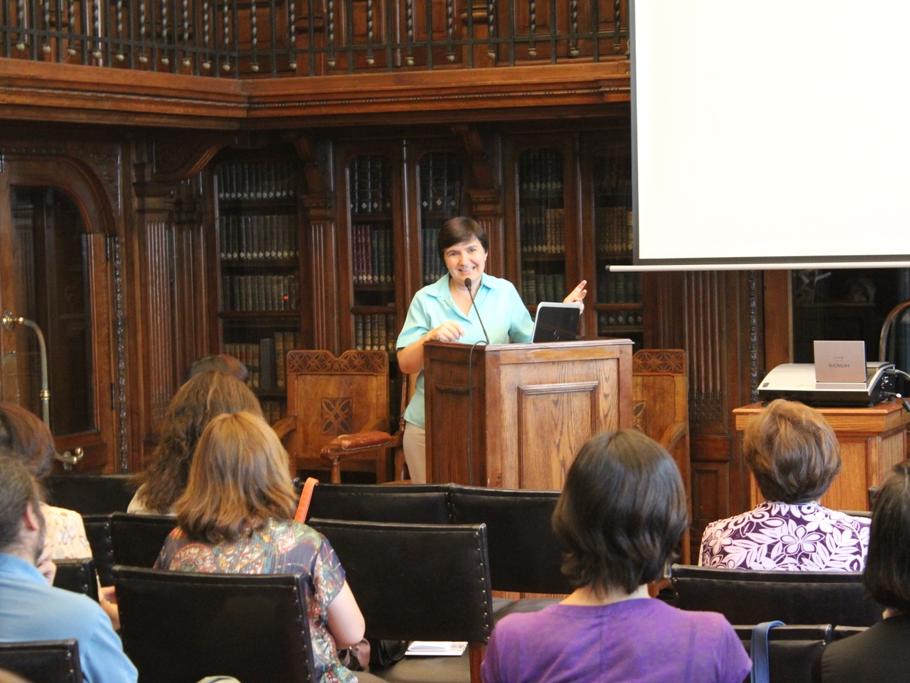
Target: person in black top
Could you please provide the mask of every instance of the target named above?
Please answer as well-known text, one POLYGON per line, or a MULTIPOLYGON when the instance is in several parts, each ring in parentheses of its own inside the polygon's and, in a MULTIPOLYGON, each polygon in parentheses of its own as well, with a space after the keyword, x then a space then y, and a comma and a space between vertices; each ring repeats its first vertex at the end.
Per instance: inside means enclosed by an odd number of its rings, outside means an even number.
POLYGON ((910 681, 910 461, 897 465, 882 486, 873 507, 869 548, 864 574, 864 583, 869 594, 885 608, 882 621, 862 633, 833 643, 826 647, 821 663, 821 678, 824 683, 852 683, 860 680, 868 683, 910 681))

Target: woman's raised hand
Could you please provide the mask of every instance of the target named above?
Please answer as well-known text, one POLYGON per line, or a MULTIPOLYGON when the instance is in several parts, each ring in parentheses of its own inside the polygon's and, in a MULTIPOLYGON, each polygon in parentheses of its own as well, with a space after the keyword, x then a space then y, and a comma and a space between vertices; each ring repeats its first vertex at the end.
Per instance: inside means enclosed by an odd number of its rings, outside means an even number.
POLYGON ((429 332, 427 336, 427 341, 455 342, 463 336, 464 332, 463 328, 458 322, 451 320, 447 320, 429 332))
POLYGON ((581 303, 587 294, 586 286, 587 280, 583 280, 564 298, 563 303, 581 303))

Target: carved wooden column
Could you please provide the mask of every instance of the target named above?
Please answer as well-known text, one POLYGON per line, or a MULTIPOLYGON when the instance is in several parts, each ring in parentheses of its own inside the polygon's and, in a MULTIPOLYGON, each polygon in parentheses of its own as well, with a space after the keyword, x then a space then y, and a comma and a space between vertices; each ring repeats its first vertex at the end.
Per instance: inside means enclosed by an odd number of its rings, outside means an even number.
POLYGON ((464 14, 464 35, 469 39, 473 38, 473 44, 465 44, 463 60, 465 64, 469 64, 472 57, 474 67, 487 67, 496 66, 498 51, 496 44, 491 41, 498 37, 500 30, 497 13, 498 0, 469 0, 469 10, 471 14, 471 25, 464 14), (468 34, 468 29, 473 27, 473 34, 468 34))
POLYGON ((487 232, 491 246, 491 256, 487 267, 492 275, 505 276, 505 252, 504 213, 501 186, 494 171, 495 157, 499 155, 499 137, 486 139, 475 126, 465 125, 455 125, 452 129, 460 139, 465 151, 468 167, 466 177, 467 193, 470 205, 470 214, 487 232))
POLYGON ((693 526, 693 546, 696 551, 701 531, 708 522, 747 510, 749 477, 739 458, 734 457, 739 446, 732 414, 734 408, 749 402, 763 366, 761 330, 761 273, 725 271, 658 274, 650 277, 646 311, 660 311, 647 331, 646 344, 659 348, 682 348, 686 350, 689 364, 689 389, 693 526))

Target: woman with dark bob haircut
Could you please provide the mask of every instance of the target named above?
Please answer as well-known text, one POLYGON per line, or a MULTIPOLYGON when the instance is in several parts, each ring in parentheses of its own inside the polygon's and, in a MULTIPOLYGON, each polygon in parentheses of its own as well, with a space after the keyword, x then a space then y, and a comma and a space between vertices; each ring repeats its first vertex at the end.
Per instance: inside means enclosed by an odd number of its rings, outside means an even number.
MULTIPOLYGON (((500 344, 531 341, 533 326, 527 307, 513 284, 507 280, 487 274, 485 270, 490 241, 481 225, 468 217, 455 217, 446 221, 439 231, 437 238, 438 252, 447 272, 435 282, 422 288, 412 299, 407 316, 396 342, 398 364, 402 373, 417 374, 414 394, 404 414, 405 424, 403 447, 411 481, 421 483, 426 481, 424 386, 423 372, 425 343, 429 341, 457 342, 469 345, 483 343, 500 344)), ((563 302, 581 302, 587 294, 586 281, 582 280, 565 298, 563 302)))
POLYGON ((897 465, 881 487, 873 506, 868 556, 863 578, 868 593, 885 609, 882 621, 860 634, 834 642, 825 648, 821 666, 823 683, 844 683, 858 681, 881 683, 907 680, 910 669, 910 569, 910 463, 905 462, 897 465))
POLYGON ((765 501, 752 510, 730 518, 712 522, 705 529, 701 543, 700 564, 704 566, 758 570, 819 571, 861 571, 868 544, 869 520, 856 518, 820 505, 819 499, 827 490, 841 467, 839 445, 832 429, 819 412, 800 403, 779 399, 771 402, 763 412, 749 423, 744 433, 743 450, 746 461, 756 479, 765 501))
POLYGON ((681 478, 673 458, 656 442, 634 429, 598 435, 582 447, 570 469, 553 516, 553 528, 565 548, 563 571, 576 589, 563 601, 540 611, 507 615, 496 625, 483 666, 484 683, 653 681, 705 683, 719 682, 740 683, 750 670, 750 661, 731 626, 721 614, 679 610, 649 596, 647 584, 662 577, 687 525, 687 503, 681 478))

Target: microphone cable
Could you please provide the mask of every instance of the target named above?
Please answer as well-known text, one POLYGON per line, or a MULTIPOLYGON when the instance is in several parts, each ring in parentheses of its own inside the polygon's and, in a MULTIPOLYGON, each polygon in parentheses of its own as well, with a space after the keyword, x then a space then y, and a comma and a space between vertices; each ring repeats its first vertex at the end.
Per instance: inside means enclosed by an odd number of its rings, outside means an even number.
MULTIPOLYGON (((472 486, 476 485, 474 479, 473 454, 473 413, 474 409, 473 392, 473 355, 476 347, 484 342, 478 341, 472 344, 469 352, 468 371, 468 385, 467 389, 468 401, 467 432, 468 435, 466 453, 466 460, 468 472, 468 484, 472 486)), ((489 338, 475 301, 472 290, 472 282, 470 278, 466 278, 464 283, 481 326, 485 340, 485 345, 489 345, 489 338)))

